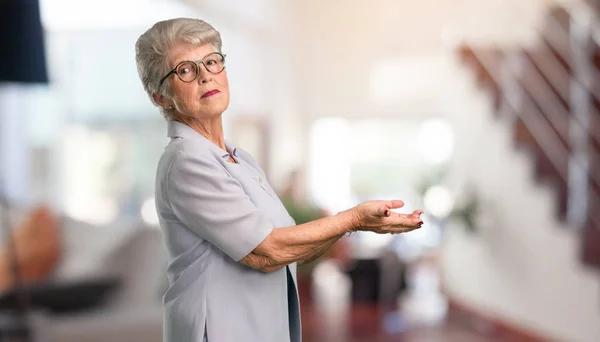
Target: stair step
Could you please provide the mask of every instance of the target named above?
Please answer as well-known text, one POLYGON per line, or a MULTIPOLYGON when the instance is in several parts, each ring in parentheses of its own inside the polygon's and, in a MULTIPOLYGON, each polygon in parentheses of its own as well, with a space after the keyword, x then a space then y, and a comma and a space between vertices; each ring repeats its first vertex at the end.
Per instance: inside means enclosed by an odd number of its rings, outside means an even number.
MULTIPOLYGON (((570 21, 569 12, 559 7, 550 13, 540 33, 540 44, 529 48, 516 51, 495 46, 474 48, 467 46, 461 46, 460 55, 464 63, 474 71, 479 87, 488 93, 494 104, 496 116, 513 111, 515 115, 512 128, 513 140, 517 148, 526 150, 532 157, 533 175, 536 181, 550 187, 556 195, 556 211, 558 220, 566 220, 569 203, 569 161, 574 155, 571 141, 573 120, 570 105, 574 56, 569 35, 570 21), (498 84, 506 76, 513 77, 517 88, 508 90, 520 94, 520 101, 511 103, 520 108, 507 107, 506 98, 498 84), (500 68, 507 57, 522 62, 520 72, 511 74, 501 74, 500 68), (563 29, 556 32, 558 26, 563 29)), ((592 99, 593 116, 590 121, 589 160, 589 192, 600 194, 600 182, 594 181, 600 173, 600 96, 592 99)), ((600 267, 600 222, 593 221, 590 214, 582 230, 582 258, 586 264, 600 267)), ((600 212, 600 201, 589 200, 588 207, 591 213, 600 212)), ((593 62, 600 75, 600 47, 596 46, 593 62)), ((600 88, 600 77, 596 77, 593 87, 600 88)), ((600 91, 593 90, 593 94, 600 94, 600 91)))
POLYGON ((590 221, 586 225, 582 233, 582 259, 584 264, 598 268, 600 268, 600 226, 596 225, 590 221))

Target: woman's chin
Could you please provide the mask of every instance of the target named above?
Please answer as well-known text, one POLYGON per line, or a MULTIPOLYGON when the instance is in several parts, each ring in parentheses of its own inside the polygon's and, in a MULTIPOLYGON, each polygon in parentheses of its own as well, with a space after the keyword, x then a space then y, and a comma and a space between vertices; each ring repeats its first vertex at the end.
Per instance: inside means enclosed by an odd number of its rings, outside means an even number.
POLYGON ((228 107, 228 103, 215 103, 214 107, 213 105, 210 111, 214 115, 222 115, 228 107))
POLYGON ((217 117, 223 114, 224 112, 228 107, 227 105, 221 105, 217 106, 212 106, 209 108, 204 108, 198 111, 199 112, 197 116, 200 119, 205 119, 217 117))

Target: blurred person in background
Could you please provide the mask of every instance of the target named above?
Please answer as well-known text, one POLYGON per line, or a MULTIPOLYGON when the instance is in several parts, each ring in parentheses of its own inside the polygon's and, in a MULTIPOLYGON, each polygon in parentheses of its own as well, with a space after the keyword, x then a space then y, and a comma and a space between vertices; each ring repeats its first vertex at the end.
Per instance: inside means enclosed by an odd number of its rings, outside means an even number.
POLYGON ((165 342, 204 341, 222 342, 235 341, 301 341, 300 314, 295 280, 297 263, 309 262, 320 256, 345 234, 360 230, 385 234, 409 232, 421 226, 420 209, 406 215, 391 211, 404 205, 402 201, 368 201, 335 215, 296 225, 269 184, 264 173, 247 152, 228 143, 223 136, 222 116, 229 104, 230 96, 220 33, 203 20, 180 18, 158 22, 141 35, 136 44, 136 62, 141 81, 152 102, 157 106, 166 118, 170 140, 159 162, 156 177, 156 207, 170 259, 167 271, 170 285, 163 298, 165 342))

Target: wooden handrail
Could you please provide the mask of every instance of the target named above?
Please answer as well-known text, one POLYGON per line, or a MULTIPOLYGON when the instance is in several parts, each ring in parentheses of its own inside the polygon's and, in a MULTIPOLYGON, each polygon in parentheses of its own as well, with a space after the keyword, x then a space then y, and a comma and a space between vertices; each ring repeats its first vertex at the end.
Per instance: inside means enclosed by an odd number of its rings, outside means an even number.
POLYGON ((568 70, 559 62, 557 58, 543 58, 546 56, 552 56, 552 51, 544 41, 542 41, 536 47, 544 51, 538 51, 544 54, 544 56, 537 53, 533 53, 529 54, 530 57, 535 64, 548 79, 548 81, 556 91, 564 102, 569 103, 569 85, 563 81, 566 79, 570 79, 571 77, 568 70))
MULTIPOLYGON (((594 87, 589 85, 583 80, 579 79, 573 75, 558 61, 558 57, 552 58, 542 58, 542 56, 535 54, 531 54, 531 58, 543 74, 548 80, 551 86, 560 96, 564 102, 569 103, 569 91, 570 85, 560 81, 566 79, 577 81, 579 85, 583 87, 600 101, 600 88, 594 87)), ((600 130, 593 127, 600 124, 600 122, 589 122, 590 127, 589 131, 593 140, 600 144, 600 130)), ((550 45, 543 38, 536 47, 543 49, 546 56, 553 56, 550 45)), ((567 34, 561 25, 554 18, 550 17, 549 19, 557 29, 563 37, 567 34)), ((589 110, 591 118, 599 117, 600 114, 594 106, 590 106, 589 110)), ((597 69, 592 69, 595 74, 593 77, 600 77, 600 73, 597 69)), ((586 124, 576 118, 578 124, 583 126, 586 124)), ((557 35, 550 34, 554 41, 557 35)), ((562 54, 562 57, 565 58, 566 54, 562 54)), ((557 105, 555 100, 552 105, 557 105)), ((575 48, 583 49, 580 46, 575 48)), ((541 36, 544 32, 539 32, 541 36)))
MULTIPOLYGON (((572 44, 564 42, 571 42, 571 37, 556 18, 549 16, 546 20, 552 33, 548 35, 538 29, 537 32, 542 38, 539 45, 548 55, 559 55, 568 65, 572 70, 573 66, 572 56, 568 51, 573 50, 575 54, 580 54, 585 53, 584 48, 579 44, 572 44)), ((568 104, 568 91, 563 88, 570 86, 560 82, 561 78, 568 77, 573 80, 590 93, 595 101, 600 102, 600 87, 596 86, 581 78, 578 73, 574 78, 570 73, 568 69, 559 61, 559 56, 554 58, 548 58, 543 61, 535 60, 536 64, 540 68, 551 83, 553 88, 561 95, 561 99, 568 104)), ((591 35, 591 41, 600 46, 600 16, 597 11, 588 4, 584 2, 578 2, 579 7, 570 7, 566 9, 571 19, 577 26, 581 21, 579 13, 583 14, 589 20, 591 35)), ((593 139, 600 144, 600 114, 595 106, 589 106, 590 115, 589 130, 593 139)), ((592 75, 587 75, 591 79, 600 79, 600 71, 596 69, 591 70, 592 75)), ((577 123, 585 124, 576 117, 577 123)))
POLYGON ((545 116, 557 132, 562 141, 569 141, 569 117, 568 113, 563 107, 561 103, 557 100, 553 94, 549 95, 552 91, 544 80, 541 74, 530 61, 524 59, 525 66, 529 67, 528 71, 532 71, 526 75, 531 77, 518 77, 523 86, 524 91, 528 92, 535 102, 542 110, 543 116, 545 116))
MULTIPOLYGON (((527 105, 537 115, 523 115, 519 114, 519 108, 511 108, 513 112, 517 114, 532 134, 542 150, 547 156, 560 175, 564 180, 568 180, 568 175, 562 171, 561 165, 565 164, 568 151, 564 145, 557 142, 557 139, 550 138, 547 133, 554 130, 548 121, 533 119, 533 117, 544 117, 543 113, 535 106, 535 102, 531 99, 531 95, 521 96, 522 105, 527 105)), ((493 71, 492 63, 488 58, 473 51, 474 55, 483 68, 487 70, 494 82, 500 85, 501 92, 505 98, 506 102, 513 106, 512 102, 505 94, 507 90, 502 88, 502 84, 498 81, 501 77, 498 73, 493 71)), ((512 74, 518 72, 511 63, 507 63, 508 67, 512 74)))
MULTIPOLYGON (((523 63, 527 63, 531 72, 529 75, 535 78, 525 77, 521 79, 524 86, 524 90, 528 92, 537 104, 542 110, 543 115, 549 120, 560 136, 563 141, 569 141, 570 131, 569 125, 571 117, 568 112, 563 106, 555 97, 552 91, 540 72, 531 62, 527 60, 523 63)), ((590 136, 600 144, 600 132, 594 132, 594 130, 589 130, 590 136)), ((596 175, 591 175, 595 182, 600 186, 600 174, 596 175)), ((600 154, 590 150, 591 157, 596 158, 600 158, 600 154)), ((581 126, 585 126, 580 120, 575 121, 581 126)), ((590 109, 594 108, 590 105, 590 109)))
MULTIPOLYGON (((541 58, 541 56, 533 54, 531 59, 535 62, 536 66, 542 71, 547 78, 552 88, 554 88, 563 100, 568 103, 569 99, 568 94, 569 91, 562 88, 569 88, 569 85, 559 81, 561 78, 570 80, 574 79, 567 69, 556 59, 546 58, 541 58)), ((600 129, 596 128, 594 129, 590 129, 590 134, 593 140, 600 144, 600 129)), ((597 109, 593 106, 589 106, 590 114, 592 118, 600 116, 597 109)), ((547 52, 551 52, 549 47, 545 44, 541 44, 540 47, 544 48, 547 52)), ((600 125, 600 122, 590 122, 590 128, 596 125, 600 125)), ((577 124, 584 125, 584 123, 577 119, 577 124)), ((588 90, 595 87, 586 87, 588 90)), ((582 86, 585 86, 580 82, 578 83, 582 86)), ((552 102, 556 105, 556 100, 552 102)))
MULTIPOLYGON (((562 166, 568 163, 569 152, 564 145, 557 142, 557 139, 553 139, 548 133, 554 131, 549 121, 540 119, 546 115, 537 107, 530 93, 524 92, 522 97, 523 105, 527 105, 527 109, 536 115, 522 115, 518 108, 511 108, 513 113, 517 115, 531 133, 542 151, 548 158, 550 162, 564 181, 568 182, 568 177, 567 172, 562 166)), ((486 57, 471 49, 471 53, 484 70, 486 70, 493 81, 500 86, 500 92, 507 105, 513 106, 512 101, 506 96, 508 89, 503 89, 500 80, 503 78, 498 73, 492 62, 486 57)), ((600 195, 592 187, 588 187, 588 193, 590 201, 594 206, 600 204, 600 195)), ((599 230, 600 228, 600 212, 594 211, 590 211, 589 216, 599 230)), ((507 65, 513 76, 520 73, 509 61, 507 65)), ((588 172, 588 176, 595 177, 588 172)))
MULTIPOLYGON (((531 69, 536 80, 526 79, 524 83, 533 82, 536 84, 523 87, 533 98, 559 135, 562 141, 570 142, 571 129, 577 128, 582 130, 597 143, 600 144, 600 115, 593 104, 587 107, 588 113, 584 119, 578 115, 569 115, 566 109, 556 98, 554 94, 547 96, 551 92, 556 92, 564 103, 569 104, 573 101, 570 97, 573 85, 578 85, 593 95, 600 99, 600 88, 595 88, 588 82, 577 77, 581 73, 570 74, 575 71, 573 65, 574 61, 569 54, 564 52, 567 48, 572 48, 570 44, 564 44, 565 41, 571 42, 571 38, 568 33, 554 17, 549 17, 550 25, 551 35, 549 40, 541 39, 539 47, 547 57, 533 53, 528 55, 535 64, 531 69), (558 54, 568 63, 571 70, 567 69, 559 59, 558 54), (548 41, 552 43, 557 53, 554 53, 548 41), (579 127, 572 126, 577 124, 579 127)), ((592 182, 600 185, 600 175, 586 171, 592 182)), ((587 151, 589 158, 599 159, 599 155, 593 148, 587 151)), ((575 53, 581 53, 583 48, 574 43, 574 48, 580 50, 575 53)), ((599 74, 597 69, 592 68, 592 73, 599 74)), ((538 30, 541 37, 548 36, 538 30)), ((583 167, 577 158, 578 167, 583 167)), ((489 70, 484 71, 489 74, 489 70)))
MULTIPOLYGON (((567 51, 573 50, 574 53, 585 53, 583 47, 575 44, 575 45, 570 44, 566 47, 563 46, 562 42, 567 41, 571 41, 569 34, 553 17, 548 17, 548 21, 551 26, 552 34, 544 34, 544 32, 538 32, 548 43, 548 45, 568 63, 572 70, 574 67, 572 59, 570 55, 567 51)), ((576 76, 571 76, 591 93, 596 100, 600 101, 600 88, 588 85, 586 81, 576 76)), ((600 79, 600 71, 594 69, 590 77, 594 79, 600 79)), ((572 15, 571 18, 575 18, 572 15)))

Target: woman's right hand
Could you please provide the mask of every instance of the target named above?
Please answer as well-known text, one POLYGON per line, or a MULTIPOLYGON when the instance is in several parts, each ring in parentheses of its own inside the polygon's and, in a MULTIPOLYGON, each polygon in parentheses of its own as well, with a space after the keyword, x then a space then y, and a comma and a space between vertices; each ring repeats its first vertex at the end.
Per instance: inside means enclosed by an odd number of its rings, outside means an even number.
POLYGON ((398 200, 385 201, 381 200, 373 200, 364 202, 351 209, 356 219, 356 230, 367 231, 372 231, 379 234, 386 234, 390 233, 395 234, 408 232, 420 228, 423 222, 420 217, 422 210, 416 210, 409 214, 404 214, 393 212, 392 209, 402 208, 405 202, 398 200))

